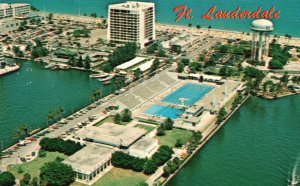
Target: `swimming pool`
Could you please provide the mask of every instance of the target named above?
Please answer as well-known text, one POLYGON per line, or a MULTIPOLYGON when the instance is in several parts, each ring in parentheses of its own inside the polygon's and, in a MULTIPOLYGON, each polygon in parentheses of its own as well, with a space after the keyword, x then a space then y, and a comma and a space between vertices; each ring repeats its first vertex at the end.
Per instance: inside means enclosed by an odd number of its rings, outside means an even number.
POLYGON ((157 104, 151 106, 151 107, 144 111, 145 114, 157 116, 168 118, 168 117, 172 119, 176 119, 182 115, 184 111, 180 109, 176 108, 168 107, 166 106, 156 105, 157 104))
POLYGON ((161 101, 167 103, 179 105, 182 105, 182 101, 179 99, 182 98, 187 99, 184 101, 184 105, 187 106, 191 106, 203 97, 215 87, 211 86, 203 85, 192 83, 187 83, 181 87, 174 92, 163 98, 161 101))

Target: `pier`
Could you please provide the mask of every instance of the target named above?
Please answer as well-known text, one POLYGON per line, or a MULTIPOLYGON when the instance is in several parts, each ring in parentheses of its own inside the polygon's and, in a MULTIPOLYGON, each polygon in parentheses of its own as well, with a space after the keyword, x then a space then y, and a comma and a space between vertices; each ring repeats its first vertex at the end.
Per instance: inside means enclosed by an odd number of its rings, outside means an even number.
POLYGON ((5 68, 1 69, 0 70, 0 77, 8 74, 19 70, 20 68, 20 66, 18 65, 14 66, 6 66, 5 68))

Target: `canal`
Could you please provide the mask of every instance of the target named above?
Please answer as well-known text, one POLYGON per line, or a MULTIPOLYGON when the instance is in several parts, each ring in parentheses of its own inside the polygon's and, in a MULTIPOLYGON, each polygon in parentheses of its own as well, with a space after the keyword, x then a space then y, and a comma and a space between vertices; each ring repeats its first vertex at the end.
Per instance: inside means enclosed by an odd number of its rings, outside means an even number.
POLYGON ((293 169, 294 169, 299 178, 300 172, 300 96, 292 96, 272 101, 251 97, 242 107, 216 135, 211 140, 179 173, 168 185, 171 186, 181 186, 218 185, 231 186, 235 185, 252 186, 260 186, 265 185, 280 186, 289 184, 287 179, 291 177, 293 169))

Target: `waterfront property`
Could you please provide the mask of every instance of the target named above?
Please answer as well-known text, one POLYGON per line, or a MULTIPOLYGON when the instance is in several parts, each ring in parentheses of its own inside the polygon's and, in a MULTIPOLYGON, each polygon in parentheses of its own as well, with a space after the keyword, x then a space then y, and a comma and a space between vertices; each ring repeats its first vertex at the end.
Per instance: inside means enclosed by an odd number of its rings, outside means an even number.
POLYGON ((144 137, 138 141, 129 148, 129 155, 134 156, 140 158, 150 158, 157 150, 159 146, 158 144, 158 140, 153 138, 148 137, 144 137))
POLYGON ((140 48, 144 48, 148 44, 156 39, 155 28, 155 8, 154 3, 142 2, 129 1, 124 3, 109 5, 108 22, 108 27, 107 38, 109 42, 118 44, 122 44, 130 42, 137 43, 140 48))
POLYGON ((78 136, 81 138, 86 140, 113 146, 127 148, 134 143, 144 135, 147 131, 143 129, 126 126, 110 123, 105 123, 100 126, 96 127, 92 126, 78 132, 78 136))
POLYGON ((88 144, 88 145, 76 153, 66 159, 63 163, 70 165, 76 173, 76 177, 78 182, 88 183, 92 181, 93 179, 98 178, 104 174, 109 167, 113 167, 111 165, 111 158, 112 154, 115 150, 112 148, 102 146, 98 144, 88 144))
POLYGON ((30 4, 28 4, 22 3, 24 4, 18 3, 14 4, 0 3, 0 19, 2 19, 10 17, 17 17, 26 15, 30 13, 30 4))

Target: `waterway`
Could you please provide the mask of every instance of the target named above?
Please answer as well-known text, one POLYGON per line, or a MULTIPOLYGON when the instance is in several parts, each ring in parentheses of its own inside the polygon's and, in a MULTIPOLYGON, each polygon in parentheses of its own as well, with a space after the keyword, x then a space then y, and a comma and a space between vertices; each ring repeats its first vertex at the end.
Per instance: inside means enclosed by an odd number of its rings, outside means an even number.
POLYGON ((110 86, 104 85, 100 82, 94 79, 89 79, 89 73, 74 70, 62 71, 52 71, 48 69, 42 69, 43 65, 39 63, 31 62, 22 62, 20 71, 5 76, 0 78, 0 143, 2 140, 5 146, 12 144, 11 137, 12 131, 21 124, 27 124, 32 129, 46 126, 46 119, 49 112, 54 110, 61 106, 65 109, 65 113, 66 115, 76 111, 90 103, 90 97, 94 90, 98 90, 100 89, 103 95, 107 95, 111 90, 110 86))
POLYGON ((235 114, 229 121, 187 165, 170 181, 169 186, 184 186, 215 185, 230 186, 234 185, 253 186, 261 186, 265 185, 276 186, 288 185, 287 179, 291 177, 293 170, 297 169, 296 174, 299 179, 300 173, 299 165, 300 151, 300 96, 292 96, 276 100, 270 101, 254 97, 250 98, 235 114))
MULTIPOLYGON (((217 19, 209 20, 201 19, 201 16, 205 14, 212 6, 216 5, 218 10, 229 11, 229 10, 233 11, 239 6, 243 10, 248 10, 253 11, 257 10, 260 5, 263 10, 269 10, 273 5, 275 9, 280 11, 280 19, 272 20, 274 23, 275 29, 274 33, 282 35, 289 34, 294 37, 300 37, 299 25, 300 23, 300 16, 299 12, 300 4, 300 0, 220 0, 142 0, 146 2, 154 2, 156 5, 156 10, 157 22, 161 23, 186 25, 191 22, 193 26, 200 24, 199 25, 206 28, 211 25, 214 28, 250 32, 249 26, 250 28, 251 19, 217 19), (177 15, 173 12, 173 8, 180 5, 185 5, 189 8, 192 8, 192 19, 183 19, 176 23, 175 20, 177 15)), ((107 17, 107 13, 108 5, 115 3, 124 2, 127 0, 1 0, 0 2, 26 2, 31 4, 43 11, 68 14, 79 15, 95 13, 99 16, 107 17)))

